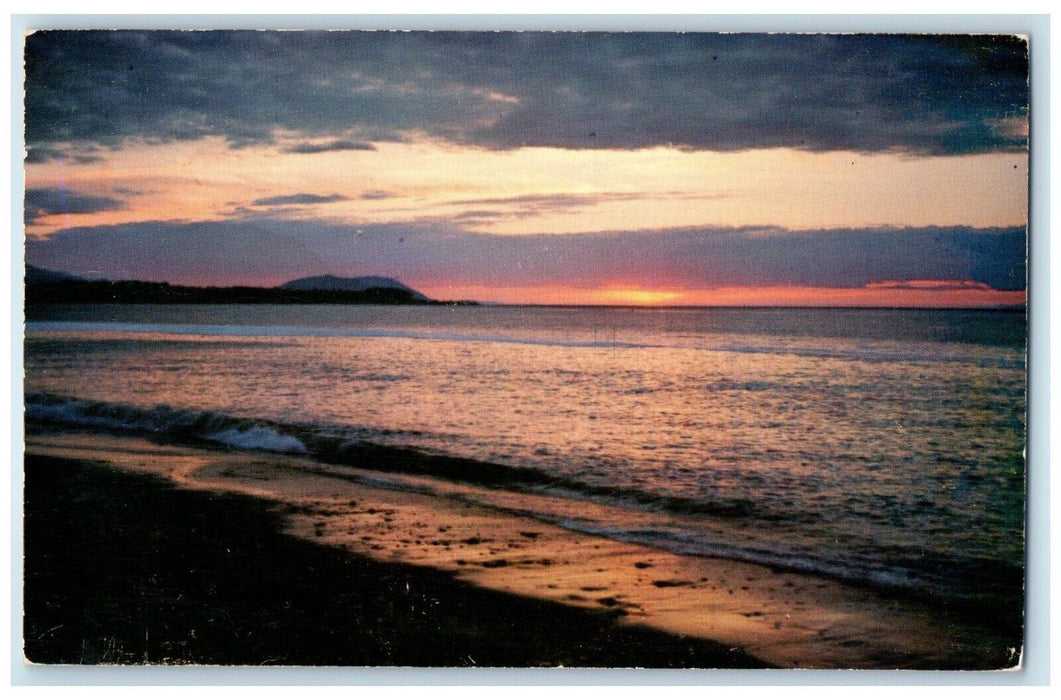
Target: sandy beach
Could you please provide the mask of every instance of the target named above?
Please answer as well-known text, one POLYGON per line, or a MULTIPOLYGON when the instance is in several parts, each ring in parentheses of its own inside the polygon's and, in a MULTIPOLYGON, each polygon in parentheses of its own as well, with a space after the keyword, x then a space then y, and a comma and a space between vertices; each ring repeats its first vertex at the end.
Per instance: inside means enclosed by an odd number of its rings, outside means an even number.
POLYGON ((432 665, 852 668, 997 668, 1014 666, 1017 655, 966 611, 940 612, 927 604, 814 577, 723 559, 685 557, 564 529, 527 518, 511 507, 485 507, 410 478, 397 483, 372 470, 333 466, 298 457, 158 445, 141 439, 78 434, 28 436, 26 472, 26 655, 37 662, 409 665, 432 665), (154 587, 163 569, 179 559, 187 563, 166 597, 154 587), (99 566, 110 562, 93 589, 80 570, 99 566), (238 599, 236 609, 214 594, 222 588, 238 599), (301 595, 314 614, 291 607, 301 595), (244 583, 258 587, 254 594, 235 592, 244 583), (263 591, 262 569, 273 583, 263 591), (323 631, 302 639, 320 623, 323 631))

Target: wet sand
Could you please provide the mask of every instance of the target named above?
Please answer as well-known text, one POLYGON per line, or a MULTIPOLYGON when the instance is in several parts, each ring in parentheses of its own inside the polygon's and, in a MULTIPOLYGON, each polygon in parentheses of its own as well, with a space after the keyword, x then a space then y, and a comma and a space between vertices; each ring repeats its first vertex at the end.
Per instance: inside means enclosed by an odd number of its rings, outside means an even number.
MULTIPOLYGON (((379 472, 328 465, 301 458, 158 445, 144 440, 79 434, 27 437, 27 534, 34 516, 30 485, 35 470, 62 465, 89 485, 103 473, 155 492, 214 499, 243 499, 237 511, 253 503, 270 515, 236 540, 283 540, 285 549, 304 550, 374 574, 353 580, 334 571, 305 572, 305 564, 285 563, 263 551, 254 556, 286 570, 289 578, 275 584, 280 608, 264 606, 255 623, 233 619, 219 624, 274 643, 271 655, 175 653, 197 647, 187 632, 166 650, 145 648, 145 658, 97 654, 88 661, 390 665, 552 665, 739 668, 760 665, 808 668, 1003 668, 1015 665, 1018 653, 969 616, 936 610, 926 604, 814 577, 728 560, 681 556, 572 531, 528 517, 509 507, 488 507, 465 498, 468 492, 425 477, 390 480, 379 472), (362 627, 364 640, 339 644, 349 652, 314 650, 315 643, 276 628, 291 586, 319 585, 342 599, 321 604, 325 621, 355 612, 327 610, 365 599, 391 616, 412 594, 386 584, 402 578, 442 588, 417 600, 424 621, 414 612, 362 627), (384 641, 394 635, 405 635, 411 648, 384 641), (416 639, 434 639, 430 651, 416 639)), ((27 614, 27 652, 33 660, 50 662, 50 643, 68 623, 44 614, 50 603, 42 599, 37 620, 27 614)), ((170 512, 155 526, 169 530, 157 539, 195 559, 196 546, 187 546, 180 515, 170 512)), ((27 613, 41 584, 27 574, 27 613)), ((215 577, 245 579, 244 573, 220 571, 215 577)), ((54 582, 53 599, 63 597, 63 582, 54 582)), ((34 553, 27 540, 27 572, 34 553)), ((77 663, 68 650, 60 660, 77 663)), ((223 513, 216 527, 229 528, 223 513)), ((213 599, 198 601, 209 612, 213 599)))

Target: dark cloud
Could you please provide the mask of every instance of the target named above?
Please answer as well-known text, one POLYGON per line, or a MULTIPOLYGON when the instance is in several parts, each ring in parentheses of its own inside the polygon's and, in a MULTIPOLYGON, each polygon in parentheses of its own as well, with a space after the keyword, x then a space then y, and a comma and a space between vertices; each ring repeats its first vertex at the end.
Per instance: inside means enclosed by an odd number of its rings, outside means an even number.
POLYGON ((1026 268, 1026 237, 1024 228, 982 229, 951 227, 791 230, 772 228, 695 228, 642 232, 517 236, 495 236, 472 233, 444 224, 350 226, 284 219, 188 223, 151 223, 65 230, 45 240, 31 239, 26 244, 26 262, 41 267, 68 271, 97 270, 110 277, 131 277, 151 273, 151 278, 199 283, 278 282, 304 274, 385 274, 411 282, 509 286, 557 284, 594 288, 616 283, 640 283, 704 289, 722 286, 802 286, 852 288, 885 284, 914 285, 917 280, 945 280, 1003 290, 1025 290, 1026 268))
MULTIPOLYGON (((56 144, 79 141, 113 146, 129 136, 169 141, 221 134, 235 147, 271 142, 277 130, 348 147, 425 135, 492 149, 538 146, 635 149, 669 144, 684 149, 738 150, 782 145, 810 150, 896 151, 914 154, 944 154, 1023 149, 1027 138, 1015 125, 1028 115, 1028 56, 1025 41, 1005 36, 588 33, 44 31, 31 34, 26 41, 26 141, 42 157, 56 144)), ((292 150, 317 153, 325 146, 309 140, 292 150)))
POLYGON ((67 214, 88 214, 123 209, 123 203, 119 200, 109 197, 79 193, 60 188, 31 188, 26 190, 24 202, 25 206, 24 219, 27 224, 32 223, 45 216, 67 214))
POLYGON ((370 143, 349 141, 349 140, 338 139, 322 143, 300 143, 285 149, 285 152, 303 154, 313 154, 337 151, 372 151, 376 150, 375 146, 370 143))
POLYGON ((42 163, 55 160, 79 164, 85 164, 102 161, 102 149, 92 144, 80 144, 72 148, 67 146, 56 147, 39 145, 27 147, 26 152, 25 163, 42 163))
POLYGON ((31 147, 26 149, 25 163, 29 164, 36 163, 42 163, 61 158, 64 154, 63 150, 44 146, 31 147))
POLYGON ((297 194, 275 196, 257 199, 253 201, 253 205, 260 206, 301 205, 328 203, 347 200, 348 198, 340 194, 322 195, 307 193, 299 193, 297 194))
POLYGON ((361 199, 366 200, 380 200, 392 198, 396 196, 394 193, 382 190, 371 190, 363 192, 360 196, 361 199))

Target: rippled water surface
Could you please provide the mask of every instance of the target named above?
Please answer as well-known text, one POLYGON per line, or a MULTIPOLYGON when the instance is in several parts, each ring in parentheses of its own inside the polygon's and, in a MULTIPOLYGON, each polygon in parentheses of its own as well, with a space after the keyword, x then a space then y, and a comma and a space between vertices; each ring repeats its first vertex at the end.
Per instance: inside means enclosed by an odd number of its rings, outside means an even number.
POLYGON ((731 556, 943 596, 1004 598, 1019 592, 1023 544, 1025 401, 1025 327, 1023 313, 978 311, 529 308, 524 307, 74 306, 30 309, 25 354, 28 417, 115 429, 201 419, 201 412, 214 412, 206 437, 232 446, 313 452, 313 435, 404 447, 530 470, 547 478, 511 486, 511 500, 536 491, 597 503, 593 517, 567 525, 682 552, 731 556))

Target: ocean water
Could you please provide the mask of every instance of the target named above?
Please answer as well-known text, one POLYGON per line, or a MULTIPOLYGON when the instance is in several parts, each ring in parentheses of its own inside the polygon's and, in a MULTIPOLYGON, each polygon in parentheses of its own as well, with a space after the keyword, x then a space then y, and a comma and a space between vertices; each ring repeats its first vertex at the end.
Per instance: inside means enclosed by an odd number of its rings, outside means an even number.
POLYGON ((30 430, 52 425, 150 436, 158 440, 203 441, 233 448, 309 454, 362 467, 365 445, 402 450, 426 473, 479 485, 477 499, 575 529, 693 556, 724 556, 944 601, 970 603, 1011 618, 1020 614, 1024 552, 1026 329, 1023 312, 814 309, 641 309, 627 308, 288 306, 43 306, 28 310, 25 352, 26 421, 30 430))

